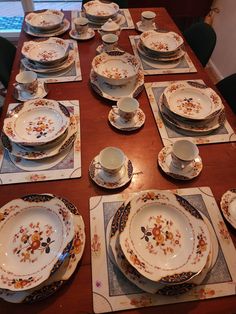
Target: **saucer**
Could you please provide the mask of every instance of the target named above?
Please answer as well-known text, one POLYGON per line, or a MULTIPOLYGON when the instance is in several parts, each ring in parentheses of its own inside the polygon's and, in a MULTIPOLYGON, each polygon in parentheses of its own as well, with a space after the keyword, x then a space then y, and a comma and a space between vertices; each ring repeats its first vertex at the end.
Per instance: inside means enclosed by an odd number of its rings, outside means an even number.
POLYGON ((99 165, 98 158, 100 156, 96 156, 92 161, 89 167, 89 174, 92 180, 98 185, 105 188, 110 189, 114 189, 119 188, 123 186, 128 183, 131 179, 133 174, 133 169, 132 162, 126 157, 125 163, 123 167, 121 169, 117 175, 111 176, 107 174, 101 169, 99 165))
POLYGON ((142 22, 140 21, 136 23, 136 29, 141 32, 149 31, 150 30, 154 30, 156 29, 156 25, 155 22, 153 23, 151 27, 144 27, 142 26, 142 22))
POLYGON ((162 170, 168 175, 176 179, 183 180, 190 180, 198 176, 203 168, 203 164, 200 156, 196 157, 192 163, 187 166, 183 169, 178 169, 170 164, 172 159, 171 157, 172 145, 164 147, 159 153, 158 156, 158 163, 162 170))
POLYGON ((221 199, 220 206, 223 214, 226 220, 235 228, 236 228, 236 189, 231 189, 224 193, 221 199))
POLYGON ((130 121, 125 122, 118 114, 118 108, 114 107, 109 113, 108 115, 108 119, 112 126, 120 130, 127 131, 132 131, 138 129, 144 124, 145 120, 145 115, 143 111, 139 108, 137 111, 137 112, 133 119, 130 121))
POLYGON ((47 85, 44 81, 39 80, 38 83, 38 87, 37 92, 33 95, 29 94, 28 92, 19 90, 16 87, 14 90, 13 94, 14 98, 20 101, 24 101, 31 100, 39 98, 43 98, 48 94, 48 90, 47 85))
POLYGON ((91 28, 89 28, 87 32, 82 34, 78 34, 75 29, 72 29, 69 33, 70 37, 77 40, 88 40, 94 37, 95 35, 95 31, 91 28))

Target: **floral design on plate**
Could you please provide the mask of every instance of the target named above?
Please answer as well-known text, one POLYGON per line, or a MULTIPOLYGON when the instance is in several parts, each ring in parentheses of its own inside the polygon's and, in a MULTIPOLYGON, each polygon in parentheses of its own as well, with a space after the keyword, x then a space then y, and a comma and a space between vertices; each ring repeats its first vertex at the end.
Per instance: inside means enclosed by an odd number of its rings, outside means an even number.
POLYGON ((35 29, 26 24, 24 28, 24 31, 28 34, 32 36, 45 38, 49 37, 56 36, 60 35, 64 33, 68 30, 70 26, 70 22, 66 19, 63 19, 63 21, 60 27, 59 28, 48 31, 46 31, 42 32, 35 29))
POLYGON ((111 124, 111 125, 120 130, 127 131, 132 131, 138 129, 144 124, 145 120, 145 115, 143 111, 139 108, 136 114, 132 120, 130 121, 124 121, 118 114, 118 109, 115 107, 110 110, 110 111, 108 115, 108 119, 111 124))
POLYGON ((129 182, 132 178, 133 172, 133 166, 131 161, 126 157, 125 163, 124 165, 119 172, 119 173, 113 176, 107 175, 101 168, 99 164, 98 157, 97 155, 92 161, 89 168, 89 174, 92 180, 98 185, 105 188, 110 189, 114 189, 119 188, 123 186, 129 182))
POLYGON ((76 30, 74 29, 72 29, 69 33, 70 37, 77 40, 88 40, 94 37, 95 36, 95 32, 92 28, 88 28, 87 32, 82 34, 78 34, 76 30))
POLYGON ((183 180, 190 180, 198 176, 202 170, 203 166, 203 164, 200 156, 196 157, 192 163, 184 168, 185 169, 179 169, 173 166, 172 163, 172 159, 171 155, 172 149, 172 145, 164 147, 159 153, 158 156, 158 163, 162 170, 168 175, 176 179, 183 180))
POLYGON ((221 199, 220 206, 223 214, 227 221, 235 228, 236 228, 236 189, 231 189, 224 193, 221 199))

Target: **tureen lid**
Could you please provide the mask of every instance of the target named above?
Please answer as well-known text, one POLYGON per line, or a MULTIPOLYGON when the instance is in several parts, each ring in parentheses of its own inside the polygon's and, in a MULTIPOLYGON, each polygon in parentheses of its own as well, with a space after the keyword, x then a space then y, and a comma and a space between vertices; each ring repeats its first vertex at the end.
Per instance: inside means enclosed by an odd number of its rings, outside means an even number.
POLYGON ((120 29, 120 26, 110 18, 110 19, 101 26, 101 29, 104 31, 116 31, 120 29))

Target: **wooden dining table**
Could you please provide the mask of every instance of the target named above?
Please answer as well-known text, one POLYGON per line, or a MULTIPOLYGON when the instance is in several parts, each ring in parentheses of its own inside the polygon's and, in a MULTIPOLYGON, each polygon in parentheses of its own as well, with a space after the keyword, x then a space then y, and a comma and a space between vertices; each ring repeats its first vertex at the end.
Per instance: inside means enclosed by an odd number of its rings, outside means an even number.
MULTIPOLYGON (((38 193, 51 193, 65 198, 77 206, 85 222, 86 234, 86 244, 83 256, 74 274, 56 293, 44 300, 30 304, 13 304, 0 300, 0 314, 16 313, 33 314, 38 313, 53 314, 68 313, 73 314, 93 312, 92 290, 90 225, 89 198, 93 196, 114 194, 124 192, 134 192, 151 189, 169 189, 210 186, 218 205, 224 192, 231 188, 236 188, 236 146, 235 142, 204 145, 198 145, 203 162, 203 170, 197 178, 189 181, 183 181, 172 179, 161 172, 157 165, 157 156, 163 146, 145 90, 137 97, 141 107, 146 116, 145 126, 138 131, 129 133, 116 130, 110 126, 107 117, 113 102, 97 95, 91 88, 89 78, 92 60, 96 54, 96 48, 102 42, 98 32, 91 40, 78 42, 83 81, 49 84, 48 99, 63 100, 77 99, 80 103, 82 174, 81 178, 41 182, 23 183, 0 186, 0 206, 23 195, 38 193), (91 160, 106 146, 116 146, 122 149, 132 161, 134 169, 138 169, 140 174, 125 187, 114 190, 110 190, 99 187, 90 179, 88 171, 91 160)), ((234 295, 226 297, 215 298, 198 301, 159 306, 134 309, 123 312, 136 313, 215 313, 236 313, 236 299, 234 295)), ((186 42, 186 48, 197 70, 197 73, 166 74, 145 76, 145 82, 157 82, 183 79, 188 80, 201 79, 209 86, 216 90, 215 86, 186 42)), ((5 117, 8 105, 16 101, 13 97, 13 84, 19 71, 21 57, 21 48, 24 42, 33 39, 22 30, 18 42, 17 51, 1 118, 1 127, 5 117)), ((180 33, 178 28, 164 8, 149 8, 157 13, 156 21, 158 28, 171 30, 180 33)), ((119 48, 132 53, 129 35, 138 35, 137 30, 123 30, 119 40, 119 48)), ((236 119, 228 104, 224 101, 226 116, 232 128, 236 131, 236 119)), ((129 9, 134 22, 139 21, 142 8, 129 9)), ((236 231, 226 222, 228 228, 235 246, 236 243, 236 231)), ((65 12, 65 16, 70 20, 70 12, 65 12)), ((61 38, 69 38, 68 31, 61 38)))

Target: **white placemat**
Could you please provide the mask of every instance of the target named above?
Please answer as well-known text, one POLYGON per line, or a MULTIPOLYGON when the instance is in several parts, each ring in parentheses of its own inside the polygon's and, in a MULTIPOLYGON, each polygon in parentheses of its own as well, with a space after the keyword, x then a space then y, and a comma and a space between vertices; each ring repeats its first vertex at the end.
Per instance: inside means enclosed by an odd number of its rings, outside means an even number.
MULTIPOLYGON (((166 82, 161 82, 145 83, 145 87, 149 100, 153 113, 158 129, 164 145, 165 146, 172 144, 176 141, 180 139, 189 139, 196 144, 205 144, 227 142, 231 142, 236 141, 236 135, 227 120, 225 122, 223 126, 214 131, 210 134, 206 135, 202 135, 190 136, 184 135, 169 127, 163 120, 159 110, 158 103, 160 97, 166 87, 175 81, 164 81, 166 82)), ((201 80, 194 80, 200 83, 205 83, 201 80)))
MULTIPOLYGON (((39 79, 44 81, 47 83, 65 82, 74 81, 81 81, 82 79, 81 67, 80 62, 79 52, 78 48, 77 41, 71 39, 67 39, 75 53, 75 61, 72 66, 69 67, 69 68, 57 73, 51 73, 45 74, 37 73, 37 75, 39 79)), ((19 70, 26 70, 22 64, 21 65, 21 69, 19 70)))
MULTIPOLYGON (((61 101, 59 102, 67 107, 71 114, 75 115, 76 119, 78 123, 78 130, 75 141, 70 150, 65 155, 62 159, 55 163, 52 167, 45 170, 29 171, 24 170, 16 166, 17 162, 15 163, 12 162, 7 151, 3 147, 0 141, 0 184, 9 184, 27 182, 46 181, 53 180, 57 180, 81 177, 81 147, 80 143, 81 139, 80 134, 80 115, 79 100, 72 100, 70 101, 61 101)), ((9 105, 8 111, 12 109, 19 103, 13 103, 9 105)))
POLYGON ((236 251, 211 190, 209 187, 200 187, 198 188, 191 188, 174 190, 174 192, 182 196, 210 220, 219 242, 219 253, 215 265, 206 277, 203 283, 182 295, 176 296, 164 296, 145 293, 129 282, 110 260, 107 253, 106 240, 106 227, 116 211, 122 203, 128 196, 128 194, 121 194, 90 197, 90 220, 91 242, 92 264, 92 282, 93 302, 94 312, 99 313, 153 306, 200 300, 226 296, 236 294, 236 270, 235 266, 236 258, 236 251))
MULTIPOLYGON (((124 23, 120 25, 120 28, 123 29, 135 29, 135 26, 133 21, 129 10, 127 9, 120 9, 119 14, 123 15, 124 19, 124 23)), ((74 27, 74 21, 73 23, 74 18, 76 18, 83 15, 83 12, 81 11, 73 10, 75 11, 71 11, 71 20, 72 30, 74 27)), ((96 26, 98 25, 90 24, 89 26, 96 30, 99 29, 101 28, 96 26)))
POLYGON ((138 35, 134 35, 136 36, 129 36, 129 37, 133 51, 135 56, 137 56, 141 63, 141 66, 143 70, 144 75, 168 74, 175 73, 186 73, 197 72, 197 71, 187 52, 185 53, 184 57, 182 57, 179 63, 175 67, 171 68, 155 68, 145 63, 141 55, 138 51, 137 48, 137 44, 139 40, 140 36, 138 35))

